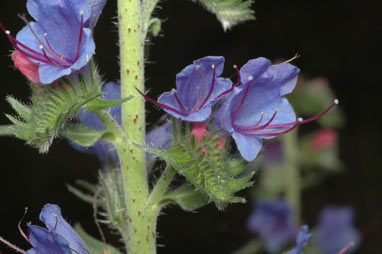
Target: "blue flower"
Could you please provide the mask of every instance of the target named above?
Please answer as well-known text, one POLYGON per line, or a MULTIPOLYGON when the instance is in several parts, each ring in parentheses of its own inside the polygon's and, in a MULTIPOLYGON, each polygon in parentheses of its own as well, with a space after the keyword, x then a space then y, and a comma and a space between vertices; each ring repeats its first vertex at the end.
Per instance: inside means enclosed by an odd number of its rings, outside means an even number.
POLYGON ((19 32, 15 38, 0 24, 1 29, 7 34, 10 41, 16 50, 20 52, 34 63, 39 65, 38 71, 40 82, 44 84, 49 84, 58 79, 79 70, 86 65, 93 55, 95 48, 95 44, 92 35, 92 28, 97 20, 106 1, 84 0, 27 0, 27 10, 36 22, 30 22, 23 16, 19 16, 27 25, 19 32))
POLYGON ((235 141, 239 151, 245 160, 250 161, 256 158, 262 146, 262 139, 272 138, 289 132, 296 128, 298 125, 312 121, 322 116, 339 102, 336 100, 330 107, 320 114, 305 120, 299 119, 296 122, 296 116, 292 107, 284 95, 292 92, 296 84, 299 69, 291 64, 284 63, 272 65, 268 59, 261 57, 251 60, 240 69, 240 78, 243 84, 242 86, 233 88, 232 93, 230 93, 220 109, 216 114, 217 122, 221 129, 231 135, 235 141))
MULTIPOLYGON (((116 166, 119 166, 119 161, 117 151, 111 143, 102 140, 96 142, 92 147, 87 148, 71 143, 74 148, 82 152, 85 152, 96 155, 102 161, 105 166, 110 165, 110 158, 116 166)), ((172 124, 169 122, 154 128, 146 134, 146 143, 151 147, 164 149, 169 148, 172 138, 172 124)), ((96 130, 103 130, 106 128, 102 122, 94 113, 85 110, 81 110, 78 115, 78 118, 81 123, 96 130)), ((102 91, 104 92, 103 99, 108 100, 113 100, 120 99, 121 89, 119 84, 112 82, 108 82, 103 86, 102 91)), ((115 120, 121 125, 121 104, 110 108, 110 113, 115 120)), ((149 163, 156 158, 155 157, 147 154, 146 162, 149 163)))
POLYGON ((34 247, 26 252, 29 254, 70 254, 74 253, 81 254, 90 254, 85 244, 78 235, 62 216, 60 209, 57 205, 51 204, 46 204, 40 214, 40 219, 45 225, 47 229, 34 225, 28 225, 29 233, 27 237, 28 241, 34 247))
POLYGON ((296 239, 296 247, 293 249, 287 252, 286 254, 301 254, 303 250, 313 235, 310 233, 307 225, 304 225, 299 228, 296 239))
POLYGON ((194 122, 201 122, 207 119, 210 115, 212 110, 212 106, 217 103, 222 94, 231 88, 232 83, 229 79, 219 78, 223 71, 225 61, 223 57, 209 56, 194 61, 194 63, 183 69, 176 77, 176 91, 166 92, 161 95, 157 102, 149 98, 140 91, 138 90, 147 100, 161 107, 169 114, 178 119, 194 122))
POLYGON ((352 250, 353 250, 359 245, 360 241, 360 237, 359 233, 354 226, 354 210, 350 207, 341 207, 329 206, 322 210, 319 216, 319 220, 315 230, 316 240, 317 247, 321 250, 321 253, 326 254, 336 254, 343 248, 350 243, 353 243, 352 250))
POLYGON ((264 242, 265 248, 268 251, 272 253, 278 252, 284 245, 288 243, 293 239, 295 228, 295 223, 292 211, 284 199, 280 199, 273 201, 262 201, 256 202, 254 209, 254 213, 252 213, 247 222, 248 228, 252 231, 258 234, 259 238, 264 242))

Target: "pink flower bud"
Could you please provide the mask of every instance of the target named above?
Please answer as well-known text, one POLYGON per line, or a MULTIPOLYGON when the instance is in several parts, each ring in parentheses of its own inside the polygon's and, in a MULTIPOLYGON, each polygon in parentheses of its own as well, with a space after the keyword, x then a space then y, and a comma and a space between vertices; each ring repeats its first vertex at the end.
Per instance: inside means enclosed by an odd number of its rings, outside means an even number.
POLYGON ((39 63, 32 62, 27 56, 20 52, 16 50, 12 55, 12 59, 15 65, 20 71, 20 72, 30 80, 35 83, 39 83, 40 79, 38 70, 39 66, 39 63))
MULTIPOLYGON (((192 135, 193 136, 194 136, 197 143, 199 145, 202 139, 204 137, 202 136, 209 137, 209 133, 206 128, 206 124, 205 122, 199 123, 195 122, 193 123, 192 124, 192 130, 190 134, 190 139, 192 135)), ((219 144, 218 149, 222 149, 224 146, 225 142, 225 138, 222 138, 219 142, 219 144)), ((208 149, 204 147, 201 152, 208 153, 208 149)))
POLYGON ((310 148, 313 150, 322 150, 330 147, 337 143, 338 139, 338 134, 336 130, 328 129, 322 129, 324 130, 317 131, 313 136, 312 140, 310 144, 310 148))

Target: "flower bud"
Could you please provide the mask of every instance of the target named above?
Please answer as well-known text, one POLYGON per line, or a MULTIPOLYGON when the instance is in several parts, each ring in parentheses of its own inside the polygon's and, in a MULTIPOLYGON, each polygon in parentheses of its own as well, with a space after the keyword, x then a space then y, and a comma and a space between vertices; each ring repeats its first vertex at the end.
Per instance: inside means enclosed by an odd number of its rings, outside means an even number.
POLYGON ((32 62, 27 56, 16 50, 12 54, 12 59, 15 65, 20 71, 24 76, 25 76, 31 81, 35 83, 39 83, 40 79, 38 70, 39 66, 39 63, 32 62))

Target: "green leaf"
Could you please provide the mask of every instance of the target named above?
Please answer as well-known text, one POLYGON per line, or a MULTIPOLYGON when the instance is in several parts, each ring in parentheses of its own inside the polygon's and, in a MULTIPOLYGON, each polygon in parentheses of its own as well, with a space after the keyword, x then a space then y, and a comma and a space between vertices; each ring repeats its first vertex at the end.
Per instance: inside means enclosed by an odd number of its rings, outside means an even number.
POLYGON ((166 200, 171 200, 177 203, 183 210, 188 211, 192 211, 202 207, 207 204, 209 203, 209 198, 204 195, 200 192, 196 190, 193 186, 188 184, 184 184, 175 190, 171 192, 164 197, 164 202, 168 201, 166 200))
POLYGON ((0 126, 0 136, 10 136, 14 135, 14 131, 13 130, 12 125, 4 125, 0 126))
POLYGON ((16 99, 11 96, 7 96, 6 100, 8 101, 8 102, 17 113, 22 119, 28 121, 31 119, 31 115, 32 111, 30 107, 23 104, 16 99))
POLYGON ((88 247, 89 253, 94 254, 106 254, 104 253, 113 254, 120 254, 121 252, 116 248, 108 244, 103 243, 103 242, 98 240, 92 236, 87 233, 86 232, 79 224, 76 224, 74 228, 75 230, 86 245, 88 247))
POLYGON ((69 124, 65 126, 65 127, 60 133, 60 135, 71 140, 75 143, 81 146, 86 147, 92 146, 95 143, 103 137, 106 132, 105 130, 99 131, 93 129, 83 125, 77 124, 69 124))
MULTIPOLYGON (((224 31, 231 29, 234 26, 240 23, 251 20, 255 20, 254 12, 251 8, 251 6, 254 1, 252 0, 198 0, 207 10, 215 14, 217 18, 221 23, 223 27, 224 31)), ((191 1, 197 1, 193 0, 191 1)))
POLYGON ((110 108, 116 106, 125 102, 133 98, 135 96, 128 96, 130 97, 114 100, 106 100, 98 99, 98 98, 87 103, 85 107, 86 109, 91 111, 96 110, 101 110, 110 108))

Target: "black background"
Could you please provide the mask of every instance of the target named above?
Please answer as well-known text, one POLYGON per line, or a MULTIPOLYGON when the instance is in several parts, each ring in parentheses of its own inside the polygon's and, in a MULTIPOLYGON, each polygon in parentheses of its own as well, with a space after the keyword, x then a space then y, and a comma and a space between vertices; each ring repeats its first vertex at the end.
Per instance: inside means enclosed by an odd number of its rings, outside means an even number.
MULTIPOLYGON (((259 0, 253 5, 258 19, 238 26, 225 34, 214 16, 190 1, 182 0, 168 0, 161 3, 157 13, 164 21, 161 35, 154 39, 146 69, 147 88, 151 89, 150 95, 154 97, 173 87, 176 73, 194 60, 207 55, 223 55, 226 59, 225 77, 235 73, 228 67, 234 64, 241 66, 251 59, 262 55, 271 59, 292 57, 297 51, 303 56, 294 62, 308 78, 323 76, 328 78, 344 110, 347 124, 340 131, 340 155, 348 170, 343 174, 329 178, 321 184, 304 192, 303 197, 303 217, 308 224, 313 226, 320 209, 328 204, 351 205, 355 207, 357 215, 357 227, 361 230, 363 238, 361 249, 357 252, 362 254, 381 253, 382 227, 382 207, 381 202, 382 186, 382 143, 380 122, 381 114, 381 70, 382 25, 381 18, 382 5, 379 1, 331 0, 314 1, 310 0, 259 0)), ((0 199, 0 234, 25 249, 29 247, 17 231, 17 225, 26 205, 30 210, 27 220, 37 223, 40 210, 46 202, 60 204, 66 218, 73 222, 81 221, 85 228, 97 236, 92 217, 92 209, 68 192, 65 185, 79 178, 95 182, 99 164, 96 158, 72 150, 64 140, 56 141, 48 154, 43 156, 14 138, 1 138, 0 199)), ((252 237, 245 229, 245 221, 251 210, 251 204, 230 206, 225 212, 219 212, 211 205, 192 213, 186 213, 175 207, 167 208, 159 220, 159 253, 229 253, 252 237)), ((116 0, 109 1, 95 31, 97 50, 96 59, 106 80, 118 80, 118 67, 117 29, 113 24, 116 14, 116 0)), ((0 99, 1 112, 13 113, 3 98, 10 93, 17 98, 27 100, 29 90, 21 74, 13 68, 9 55, 12 48, 5 35, 0 37, 0 99)), ((16 13, 26 13, 25 1, 3 1, 0 10, 0 20, 14 34, 25 25, 17 18, 16 13)), ((148 123, 154 122, 162 113, 148 105, 148 123)), ((0 124, 8 124, 3 113, 0 117, 0 124)), ((112 236, 108 236, 109 241, 116 243, 112 236)), ((7 249, 0 247, 7 254, 7 249)))

